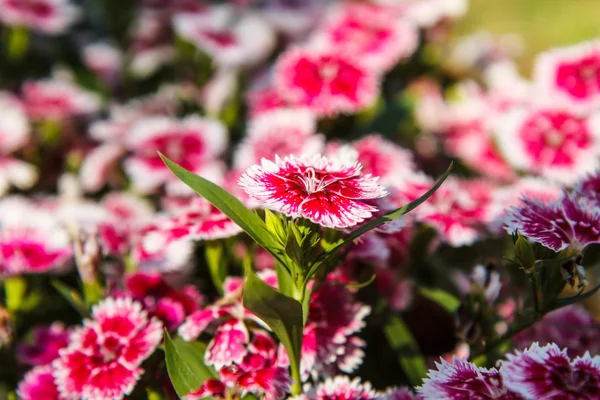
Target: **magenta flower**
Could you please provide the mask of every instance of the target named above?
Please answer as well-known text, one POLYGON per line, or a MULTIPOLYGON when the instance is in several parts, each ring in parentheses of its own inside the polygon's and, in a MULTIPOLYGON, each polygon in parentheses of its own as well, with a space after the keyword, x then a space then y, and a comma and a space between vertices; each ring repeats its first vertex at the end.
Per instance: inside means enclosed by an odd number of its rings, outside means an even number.
POLYGON ((312 48, 292 48, 281 55, 275 69, 275 86, 281 97, 296 106, 308 106, 317 116, 334 116, 338 114, 354 113, 370 105, 375 101, 378 90, 378 78, 376 74, 361 64, 356 54, 351 56, 340 53, 333 47, 326 50, 319 50, 312 48))
POLYGON ((490 370, 480 367, 454 356, 451 363, 441 358, 441 363, 436 363, 437 370, 430 370, 427 378, 423 381, 423 385, 417 388, 417 392, 423 399, 450 400, 460 400, 464 399, 483 400, 493 399, 512 400, 522 400, 521 396, 507 389, 503 381, 501 374, 495 369, 490 370))
POLYGON ((69 0, 0 0, 0 21, 7 25, 20 26, 24 26, 42 32, 49 34, 60 34, 66 31, 69 26, 73 23, 77 15, 77 9, 69 3, 69 0))
POLYGON ((324 144, 324 136, 316 134, 316 119, 308 109, 290 109, 283 108, 262 113, 249 121, 248 134, 237 149, 234 155, 234 167, 241 169, 247 168, 254 164, 258 164, 263 158, 272 159, 276 156, 284 156, 290 154, 298 156, 317 154, 322 151, 324 144))
POLYGON ((384 393, 379 396, 379 400, 417 400, 416 395, 410 389, 402 387, 395 387, 389 389, 384 393))
POLYGON ((170 330, 177 328, 184 320, 187 316, 198 309, 202 298, 201 296, 193 286, 186 286, 181 290, 177 290, 172 287, 166 282, 161 274, 155 273, 143 273, 139 272, 131 275, 126 278, 127 293, 135 300, 143 304, 145 310, 162 321, 164 326, 170 330))
POLYGON ((150 319, 140 304, 129 299, 119 299, 107 298, 92 309, 92 320, 86 320, 82 327, 77 328, 70 337, 70 343, 67 348, 60 351, 60 358, 54 361, 53 365, 55 369, 54 376, 61 394, 70 398, 101 398, 122 399, 131 392, 144 371, 139 365, 152 354, 162 339, 162 324, 155 318, 150 319))
POLYGON ((71 117, 91 114, 99 110, 101 104, 99 96, 82 88, 71 82, 66 80, 50 79, 34 81, 25 82, 22 89, 23 95, 23 102, 28 114, 32 119, 49 120, 60 120, 71 117))
POLYGON ((552 312, 545 315, 543 319, 524 331, 512 338, 516 348, 525 348, 534 341, 543 346, 550 343, 554 343, 561 348, 566 348, 569 356, 581 356, 588 351, 593 354, 600 353, 600 343, 597 339, 600 334, 600 328, 592 315, 582 307, 576 305, 572 305, 552 312))
POLYGON ((307 397, 311 400, 344 400, 348 399, 359 400, 373 400, 378 399, 377 393, 371 388, 371 384, 367 382, 362 383, 359 378, 355 378, 351 381, 347 376, 335 376, 326 380, 318 385, 314 393, 309 393, 307 397))
POLYGON ((571 184, 579 177, 594 170, 597 165, 597 159, 600 154, 600 124, 597 117, 576 114, 567 108, 557 107, 522 107, 505 113, 497 122, 497 140, 502 155, 513 167, 525 170, 565 184, 571 184))
POLYGON ((19 359, 23 362, 30 365, 43 365, 48 364, 59 356, 59 350, 67 346, 69 342, 70 330, 65 328, 61 322, 55 322, 49 326, 39 326, 33 329, 31 344, 25 343, 21 343, 18 347, 17 351, 19 359))
POLYGON ((18 274, 43 273, 63 268, 72 255, 72 247, 67 232, 56 217, 36 204, 17 197, 7 197, 0 202, 0 257, 0 276, 10 276, 18 274))
POLYGON ((543 90, 551 96, 559 96, 574 106, 589 109, 600 104, 600 42, 596 40, 578 44, 573 46, 555 49, 538 55, 534 69, 534 80, 543 90))
POLYGON ((71 397, 61 395, 55 382, 53 375, 54 370, 52 365, 41 365, 34 368, 27 373, 19 384, 17 390, 18 398, 22 400, 66 400, 71 397))
POLYGON ((133 153, 125 162, 125 170, 132 180, 136 189, 143 193, 151 193, 157 190, 161 185, 166 184, 169 192, 178 194, 187 193, 187 187, 178 180, 167 167, 157 153, 161 152, 168 158, 187 169, 213 180, 218 180, 222 177, 224 166, 216 159, 225 149, 227 145, 227 135, 224 127, 219 121, 192 116, 181 120, 165 117, 153 117, 143 119, 134 124, 127 138, 127 146, 133 153))
POLYGON ((262 164, 250 167, 242 176, 239 181, 240 186, 253 198, 272 210, 281 212, 294 218, 303 217, 323 226, 334 228, 345 228, 353 226, 370 217, 378 209, 365 203, 364 200, 384 197, 387 193, 385 189, 377 183, 377 179, 368 174, 363 176, 361 163, 345 163, 341 160, 328 159, 320 155, 298 158, 291 156, 282 159, 277 156, 274 163, 263 158, 262 164))
POLYGON ((398 12, 391 7, 387 7, 382 5, 357 3, 343 3, 340 8, 335 10, 320 31, 316 35, 316 42, 322 42, 325 46, 351 54, 360 54, 361 58, 369 67, 379 71, 384 71, 389 69, 401 59, 411 55, 418 45, 418 37, 417 28, 407 20, 400 17, 398 12))
POLYGON ((174 29, 180 36, 189 41, 206 53, 221 67, 237 67, 257 64, 269 55, 275 44, 275 34, 270 25, 257 14, 249 11, 240 14, 234 7, 228 5, 205 8, 201 13, 182 13, 175 16, 174 21, 174 29))
POLYGON ((518 232, 531 239, 557 252, 571 246, 580 251, 589 244, 600 242, 600 210, 594 206, 586 199, 565 193, 558 201, 552 201, 545 203, 537 200, 526 198, 522 199, 523 205, 507 210, 506 229, 509 233, 518 232))
POLYGON ((567 355, 567 349, 562 350, 555 344, 551 344, 541 347, 536 342, 522 352, 518 351, 514 354, 507 354, 507 361, 502 361, 501 374, 506 386, 511 390, 522 395, 526 399, 540 399, 571 400, 582 399, 591 400, 600 398, 600 356, 591 357, 589 353, 571 360, 567 355))

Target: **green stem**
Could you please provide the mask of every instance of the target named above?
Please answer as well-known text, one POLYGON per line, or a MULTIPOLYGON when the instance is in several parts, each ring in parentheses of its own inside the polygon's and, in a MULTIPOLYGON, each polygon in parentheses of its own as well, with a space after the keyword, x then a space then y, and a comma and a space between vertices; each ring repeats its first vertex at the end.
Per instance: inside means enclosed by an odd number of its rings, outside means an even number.
POLYGON ((536 317, 540 314, 540 306, 539 308, 538 290, 537 279, 534 273, 530 278, 531 287, 533 299, 535 313, 536 317))
POLYGON ((6 45, 9 58, 11 61, 16 62, 20 61, 27 51, 29 44, 29 32, 26 27, 16 26, 9 29, 6 45))

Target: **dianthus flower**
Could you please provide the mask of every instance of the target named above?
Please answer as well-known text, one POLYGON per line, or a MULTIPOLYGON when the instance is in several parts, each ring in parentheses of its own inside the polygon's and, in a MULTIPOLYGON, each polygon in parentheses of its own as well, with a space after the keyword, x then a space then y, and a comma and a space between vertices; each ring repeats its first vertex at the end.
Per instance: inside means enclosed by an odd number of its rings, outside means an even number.
MULTIPOLYGON (((309 311, 303 337, 301 367, 302 380, 307 380, 312 373, 314 379, 320 374, 335 374, 338 369, 347 373, 355 371, 363 361, 365 342, 357 335, 365 326, 365 319, 370 313, 370 307, 354 300, 351 293, 342 285, 331 283, 324 283, 311 297, 309 311)), ((283 347, 280 347, 279 365, 289 365, 288 356, 283 347)))
POLYGON ((598 121, 598 116, 588 116, 576 114, 566 108, 560 107, 520 107, 506 113, 497 120, 497 139, 502 156, 514 167, 566 184, 571 184, 579 177, 594 170, 598 164, 596 160, 600 153, 600 125, 598 121))
POLYGON ((0 0, 0 21, 7 25, 18 26, 23 26, 35 30, 49 34, 59 34, 65 32, 75 19, 77 15, 76 8, 70 4, 68 0, 0 0))
POLYGON ((55 380, 62 395, 71 398, 96 399, 100 398, 121 399, 131 392, 144 371, 140 366, 143 361, 151 355, 162 340, 162 325, 156 318, 149 319, 141 304, 125 298, 118 299, 108 298, 92 308, 92 319, 84 321, 84 325, 76 329, 71 336, 69 346, 60 351, 60 358, 53 362, 55 380))
POLYGON ((55 322, 49 326, 39 326, 34 329, 32 335, 32 344, 22 343, 18 346, 17 351, 18 357, 20 361, 30 365, 43 365, 48 364, 59 356, 59 350, 67 346, 69 342, 70 329, 66 329, 61 322, 55 322))
POLYGON ((283 156, 290 154, 294 154, 298 156, 316 154, 323 150, 324 136, 316 134, 316 119, 308 109, 288 109, 282 108, 265 112, 253 118, 249 122, 248 133, 234 154, 234 168, 247 168, 260 162, 262 158, 271 159, 278 155, 283 156))
POLYGON ((600 334, 600 328, 592 315, 582 307, 577 305, 572 305, 546 314, 543 319, 524 331, 516 335, 513 339, 516 348, 524 348, 529 345, 534 341, 538 342, 541 346, 551 343, 555 343, 561 348, 566 348, 570 356, 581 356, 588 351, 593 354, 600 353, 600 343, 597 339, 600 334))
POLYGON ((138 272, 131 275, 127 276, 126 281, 127 294, 142 304, 149 314, 156 317, 162 321, 164 326, 170 330, 177 328, 183 321, 185 317, 198 309, 201 301, 202 297, 193 286, 184 286, 181 290, 177 290, 169 285, 160 273, 148 273, 138 272))
POLYGON ((253 198, 270 209, 281 212, 294 218, 303 217, 323 226, 334 228, 345 228, 353 226, 370 217, 378 209, 365 203, 364 200, 384 197, 387 193, 385 189, 377 183, 377 178, 361 174, 362 166, 359 162, 346 163, 342 160, 328 159, 320 155, 298 158, 291 156, 282 159, 277 156, 275 162, 263 159, 261 164, 250 167, 241 177, 239 181, 240 186, 253 198))
POLYGON ((378 71, 384 71, 390 68, 401 59, 410 55, 416 49, 418 42, 417 27, 407 20, 400 18, 392 7, 387 7, 370 3, 344 3, 339 9, 335 9, 329 19, 317 34, 315 40, 329 46, 349 54, 359 54, 366 65, 378 71))
POLYGON ((500 372, 507 388, 521 395, 526 399, 571 400, 591 400, 600 398, 600 356, 591 357, 589 353, 571 360, 567 355, 567 349, 562 350, 555 344, 549 344, 543 347, 537 343, 533 343, 530 348, 507 355, 507 361, 502 362, 500 372))
POLYGON ((600 105, 600 41, 596 40, 567 47, 553 49, 538 55, 534 68, 534 80, 539 87, 550 96, 557 96, 576 107, 586 109, 600 105))
POLYGON ((236 14, 236 9, 230 5, 222 5, 208 8, 199 13, 184 13, 177 15, 174 19, 174 28, 177 33, 211 56, 218 65, 226 67, 236 67, 255 64, 266 58, 275 45, 275 34, 270 25, 257 14, 248 11, 236 14))
POLYGON ((300 397, 306 400, 344 400, 348 399, 359 400, 375 400, 379 398, 378 394, 373 390, 369 382, 362 383, 359 378, 355 378, 351 381, 348 377, 340 375, 328 378, 306 394, 300 397))
POLYGON ((132 179, 136 189, 144 193, 151 193, 167 182, 167 190, 178 192, 182 190, 181 185, 185 186, 174 176, 158 155, 161 151, 167 158, 187 169, 213 180, 221 178, 223 166, 216 159, 225 149, 227 145, 227 135, 224 127, 219 121, 192 116, 181 120, 165 117, 157 117, 142 119, 133 126, 127 137, 127 146, 133 153, 125 162, 125 170, 132 179))
POLYGON ((66 80, 50 79, 34 81, 25 82, 22 89, 23 95, 23 103, 28 114, 32 119, 41 120, 60 120, 71 117, 90 114, 95 112, 99 109, 101 104, 99 96, 80 87, 66 80))
POLYGON ((417 393, 425 399, 448 400, 460 400, 464 399, 481 400, 495 399, 508 400, 523 400, 521 396, 507 389, 503 381, 501 374, 495 369, 488 370, 453 356, 452 363, 441 359, 441 363, 436 363, 437 370, 430 370, 427 378, 423 381, 423 385, 417 388, 417 393))
POLYGON ((42 273, 64 267, 72 255, 72 249, 68 234, 57 218, 49 212, 24 199, 15 197, 4 198, 0 203, 0 224, 2 228, 0 232, 0 276, 9 276, 26 273, 42 273))
POLYGON ((579 251, 589 244, 600 242, 600 210, 584 198, 571 194, 564 193, 562 197, 556 201, 543 202, 527 198, 522 199, 522 205, 507 211, 506 230, 510 233, 519 232, 530 239, 558 252, 570 246, 579 251))
POLYGON ((326 50, 307 48, 292 48, 281 55, 276 66, 275 75, 275 83, 276 89, 283 99, 296 106, 307 106, 318 116, 334 116, 338 114, 354 113, 373 104, 378 92, 378 77, 375 72, 362 65, 359 59, 359 55, 348 55, 337 52, 335 46, 326 50))
POLYGON ((67 400, 69 397, 62 395, 59 391, 53 375, 54 370, 51 364, 46 365, 41 365, 34 368, 27 373, 19 384, 17 390, 17 395, 20 400, 67 400))

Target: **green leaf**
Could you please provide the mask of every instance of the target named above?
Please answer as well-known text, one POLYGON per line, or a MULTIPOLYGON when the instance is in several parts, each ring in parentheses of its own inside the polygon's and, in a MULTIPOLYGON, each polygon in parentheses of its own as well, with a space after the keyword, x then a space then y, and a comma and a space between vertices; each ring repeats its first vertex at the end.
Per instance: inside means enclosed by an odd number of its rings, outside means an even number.
POLYGON ((282 247, 268 230, 263 220, 253 212, 244 206, 244 204, 224 189, 213 183, 183 168, 159 153, 160 156, 170 170, 183 182, 196 192, 202 196, 244 230, 251 238, 277 258, 279 258, 282 247))
POLYGON ((60 281, 54 279, 51 283, 54 288, 60 293, 62 297, 66 299, 83 317, 90 317, 90 312, 84 301, 81 296, 76 290, 71 288, 60 281))
POLYGON ((227 265, 223 257, 223 244, 218 241, 207 241, 205 244, 205 256, 212 282, 221 296, 223 293, 223 286, 224 280, 227 274, 227 265))
POLYGON ((547 312, 548 312, 570 305, 584 300, 590 297, 596 293, 600 288, 599 284, 592 289, 584 293, 581 293, 574 296, 563 298, 557 299, 547 312))
POLYGON ((90 307, 95 304, 99 302, 102 298, 102 287, 99 282, 95 281, 93 282, 83 282, 83 290, 85 302, 88 307, 90 307))
MULTIPOLYGON (((259 279, 252 270, 248 270, 247 277, 243 292, 243 306, 254 314, 267 324, 280 340, 287 351, 293 371, 299 372, 299 366, 303 333, 303 319, 302 306, 298 301, 279 292, 259 279)), ((295 382, 297 385, 301 382, 295 382)))
POLYGON ((367 280, 363 282, 359 283, 351 283, 344 285, 347 287, 351 289, 361 289, 371 284, 376 278, 376 274, 372 274, 370 278, 367 280))
POLYGON ((174 388, 180 398, 191 392, 198 389, 202 384, 206 380, 217 376, 215 372, 204 364, 204 353, 207 346, 200 342, 186 342, 179 338, 172 340, 167 330, 164 331, 164 346, 167 369, 170 378, 174 388))
POLYGON ((419 288, 419 292, 423 295, 427 297, 435 302, 451 313, 453 313, 457 310, 461 303, 461 301, 457 298, 451 294, 443 290, 435 288, 419 288))
POLYGON ((524 237, 522 235, 518 235, 518 237, 515 243, 515 250, 514 248, 516 258, 520 263, 523 268, 526 272, 533 271, 534 267, 536 263, 536 259, 534 253, 531 243, 524 237))
POLYGON ((446 171, 438 180, 431 189, 416 200, 406 205, 383 215, 364 224, 344 237, 343 240, 333 246, 319 257, 313 265, 308 275, 309 278, 316 270, 316 269, 328 259, 336 254, 341 248, 369 231, 396 219, 406 214, 416 208, 430 197, 439 188, 449 175, 453 166, 452 162, 446 171))
POLYGON ((384 332, 390 345, 397 355, 398 361, 412 386, 416 386, 420 385, 427 372, 427 367, 421 352, 412 334, 401 318, 396 315, 391 315, 384 325, 384 332))
POLYGON ((6 305, 7 309, 13 313, 19 311, 22 307, 25 296, 27 289, 27 283, 24 277, 20 276, 13 276, 15 277, 10 277, 4 280, 4 286, 6 301, 6 305))

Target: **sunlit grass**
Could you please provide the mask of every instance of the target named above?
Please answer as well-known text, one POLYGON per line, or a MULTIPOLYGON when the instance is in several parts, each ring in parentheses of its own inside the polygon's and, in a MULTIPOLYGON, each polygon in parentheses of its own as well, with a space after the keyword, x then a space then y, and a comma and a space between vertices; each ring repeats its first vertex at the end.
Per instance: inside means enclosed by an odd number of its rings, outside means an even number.
POLYGON ((470 5, 468 14, 459 22, 458 33, 464 34, 485 29, 495 33, 519 33, 522 37, 526 46, 526 52, 519 61, 524 72, 528 72, 532 60, 536 53, 552 47, 571 44, 596 37, 600 37, 600 0, 469 0, 470 5))

